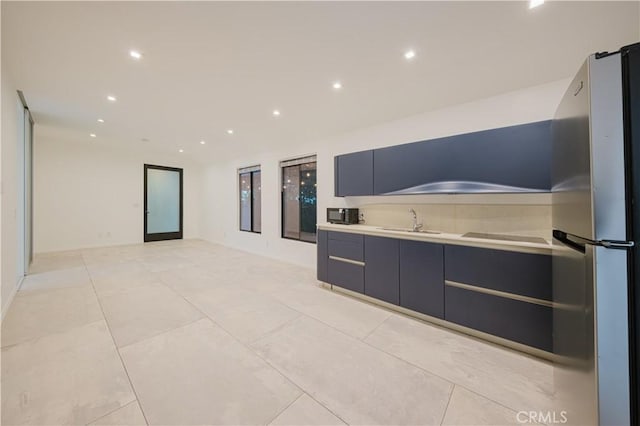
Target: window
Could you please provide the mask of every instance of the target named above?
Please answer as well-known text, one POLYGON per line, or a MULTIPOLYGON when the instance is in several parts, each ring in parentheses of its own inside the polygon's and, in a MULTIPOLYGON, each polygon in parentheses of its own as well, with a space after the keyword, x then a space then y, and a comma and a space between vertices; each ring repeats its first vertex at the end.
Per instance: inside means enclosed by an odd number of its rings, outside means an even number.
POLYGON ((239 169, 239 189, 240 211, 240 230, 250 232, 261 233, 261 173, 260 166, 254 166, 245 168, 239 169))
POLYGON ((315 243, 316 237, 317 212, 316 205, 316 157, 312 156, 293 160, 281 162, 282 174, 282 237, 315 243))

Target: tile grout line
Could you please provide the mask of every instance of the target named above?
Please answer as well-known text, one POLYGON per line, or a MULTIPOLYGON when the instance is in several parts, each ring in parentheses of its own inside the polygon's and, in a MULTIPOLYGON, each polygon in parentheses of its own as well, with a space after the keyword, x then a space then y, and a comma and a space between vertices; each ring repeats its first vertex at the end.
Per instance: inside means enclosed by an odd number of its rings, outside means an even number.
MULTIPOLYGON (((300 311, 284 303, 283 304, 288 307, 299 313, 304 317, 320 323, 349 338, 362 343, 375 350, 392 357, 404 363, 406 363, 431 375, 439 378, 453 385, 456 384, 450 380, 423 367, 415 364, 383 349, 375 346, 358 337, 356 337, 340 329, 317 318, 300 311)), ((384 323, 394 315, 391 315, 384 319, 372 332, 368 333, 367 338, 384 323)), ((277 330, 273 330, 263 336, 254 340, 252 344, 257 342, 262 339, 267 337, 271 333, 277 330)), ((280 330, 283 327, 279 327, 280 330)))
MULTIPOLYGON (((284 305, 297 312, 303 317, 316 321, 351 339, 364 344, 374 350, 382 353, 414 367, 455 386, 456 383, 444 377, 400 357, 392 353, 390 353, 367 342, 363 339, 356 337, 338 328, 319 319, 298 310, 283 302, 284 305)), ((393 316, 393 313, 386 318, 371 331, 366 337, 367 338, 393 316)), ((254 340, 251 344, 253 344, 266 337, 275 331, 284 328, 280 326, 278 329, 270 331, 263 336, 254 340)), ((383 308, 379 308, 386 312, 383 308)), ((375 308, 378 307, 371 305, 375 308)), ((337 416, 342 420, 344 419, 337 416)), ((301 318, 299 317, 295 319, 301 318)))
POLYGON ((282 371, 276 366, 260 355, 257 351, 250 347, 249 348, 253 353, 264 362, 284 377, 293 384, 305 394, 326 410, 337 418, 346 425, 350 424, 338 414, 323 404, 319 401, 309 392, 308 392, 300 385, 282 371))
POLYGON ((372 348, 406 363, 427 373, 433 376, 441 379, 455 386, 457 386, 482 397, 511 411, 517 412, 517 409, 508 406, 486 395, 482 394, 477 391, 470 388, 465 385, 449 379, 422 366, 418 365, 395 354, 386 351, 385 349, 379 348, 366 341, 362 342, 372 348))
POLYGON ((275 420, 283 413, 288 409, 296 402, 302 398, 302 397, 307 393, 303 391, 301 394, 285 407, 275 415, 272 419, 267 422, 264 423, 267 425, 271 425, 271 423, 275 420))
POLYGON ((512 408, 508 407, 503 404, 496 401, 488 397, 470 389, 469 389, 464 385, 451 380, 422 366, 418 365, 395 354, 386 351, 386 350, 377 347, 368 342, 363 341, 364 344, 385 354, 397 359, 423 371, 431 375, 447 382, 452 385, 461 387, 479 395, 490 401, 500 405, 513 411, 516 411, 512 408))
POLYGON ((452 396, 455 390, 456 385, 454 383, 453 386, 449 395, 449 396, 446 407, 445 408, 443 412, 441 420, 439 423, 439 425, 443 426, 442 425, 446 417, 447 412, 449 408, 450 403, 452 398, 452 396))
MULTIPOLYGON (((106 326, 119 358, 124 371, 126 375, 130 385, 133 393, 135 397, 146 424, 149 425, 149 422, 143 408, 130 376, 121 354, 114 337, 111 328, 107 319, 101 302, 94 285, 93 278, 90 273, 84 261, 84 256, 82 256, 83 264, 84 264, 90 279, 91 285, 93 290, 99 306, 106 326)), ((98 420, 97 418, 91 422, 98 420)))
POLYGON ((386 322, 391 318, 393 314, 391 314, 382 321, 377 325, 368 333, 363 337, 358 340, 361 340, 363 342, 369 337, 376 331, 386 322))
POLYGON ((106 322, 104 318, 99 319, 78 325, 73 326, 67 330, 57 331, 51 332, 43 335, 30 338, 30 339, 15 343, 5 346, 0 347, 1 350, 10 349, 25 344, 34 343, 39 340, 42 339, 66 333, 73 330, 90 325, 98 323, 104 321, 106 322))
MULTIPOLYGON (((414 363, 384 349, 373 345, 363 339, 362 342, 372 348, 397 359, 404 362, 443 380, 451 384, 465 389, 511 411, 517 412, 517 409, 506 405, 472 389, 463 384, 451 380, 422 366, 414 363)), ((400 313, 392 313, 392 315, 388 317, 380 324, 376 327, 376 331, 385 322, 395 315, 399 317, 415 321, 422 325, 426 325, 437 328, 444 331, 465 337, 469 337, 461 333, 458 333, 453 330, 450 330, 436 324, 431 324, 426 321, 410 317, 400 313)), ((309 316, 308 317, 318 321, 336 330, 341 333, 353 338, 358 339, 341 330, 313 317, 309 316)), ((387 311, 387 309, 372 303, 366 303, 375 308, 385 311, 387 311)), ((528 358, 532 358, 532 356, 525 354, 518 354, 528 358)), ((493 347, 494 345, 489 342, 479 341, 484 344, 489 344, 493 347)), ((510 351, 508 349, 498 346, 499 349, 510 351)), ((374 329, 367 337, 371 336, 375 330, 374 329)), ((352 298, 353 300, 357 300, 356 298, 352 298)))
POLYGON ((86 426, 88 426, 114 413, 119 410, 132 404, 138 402, 138 401, 139 400, 135 399, 128 403, 109 412, 100 417, 97 418, 88 423, 86 423, 86 426))
POLYGON ((186 327, 204 319, 209 319, 206 317, 201 317, 196 319, 169 329, 161 331, 143 338, 127 344, 120 347, 116 346, 119 350, 122 349, 127 348, 131 346, 157 337, 170 332, 186 327))
POLYGON ((246 342, 247 347, 251 347, 255 343, 267 336, 273 333, 277 332, 281 330, 290 324, 301 318, 304 314, 292 309, 297 315, 294 317, 289 319, 272 330, 271 330, 263 335, 246 342))
POLYGON ((500 402, 496 401, 489 397, 480 393, 477 391, 469 388, 464 385, 455 383, 457 384, 454 385, 468 392, 472 393, 498 405, 512 412, 517 414, 518 410, 516 410, 500 402))
MULTIPOLYGON (((249 344, 242 341, 232 333, 208 315, 202 311, 184 296, 180 295, 183 298, 196 309, 204 314, 206 319, 210 320, 215 325, 221 329, 237 342, 244 347, 270 367, 286 380, 303 393, 292 401, 285 409, 292 405, 296 401, 304 394, 308 395, 308 396, 325 409, 332 414, 346 425, 350 424, 340 416, 318 401, 300 385, 270 362, 263 357, 249 344)), ((303 313, 294 309, 283 303, 283 305, 288 307, 301 315, 288 321, 287 324, 283 324, 282 326, 288 325, 288 324, 307 316, 303 313)), ((251 344, 255 343, 275 331, 284 328, 279 326, 277 329, 271 331, 263 336, 254 340, 251 344)), ((314 318, 308 317, 313 320, 316 320, 314 318)), ((278 415, 285 411, 283 410, 278 415)), ((275 420, 276 416, 271 421, 275 420)))
MULTIPOLYGON (((277 293, 276 289, 275 291, 264 294, 268 297, 300 314, 300 316, 291 319, 284 324, 246 344, 219 324, 212 318, 203 312, 184 296, 160 279, 160 283, 167 287, 184 299, 197 310, 205 316, 192 322, 196 322, 201 319, 206 318, 222 329, 234 339, 254 353, 268 365, 272 367, 290 382, 331 413, 335 415, 338 419, 343 420, 340 416, 338 416, 310 395, 301 387, 276 367, 259 355, 250 345, 287 326, 288 324, 304 317, 317 321, 352 339, 361 341, 375 350, 397 359, 402 362, 424 371, 453 385, 453 387, 458 386, 467 390, 511 411, 514 411, 514 409, 494 400, 463 385, 447 379, 425 368, 370 344, 364 341, 393 316, 393 314, 387 317, 364 337, 360 338, 356 337, 329 324, 319 319, 302 312, 277 298, 273 297, 272 293, 277 293)), ((389 311, 373 304, 368 304, 383 311, 389 311)), ((160 333, 158 335, 174 330, 174 328, 160 333)), ((452 389, 447 406, 448 407, 453 391, 452 389)), ((175 328, 177 329, 189 325, 190 323, 175 328)), ((296 400, 302 396, 301 394, 296 400)), ((295 402, 294 400, 289 406, 295 402)))
MULTIPOLYGON (((201 320, 208 318, 201 310, 194 306, 194 307, 202 316, 198 318, 183 324, 164 330, 158 332, 135 341, 125 344, 127 345, 119 346, 116 343, 116 348, 119 350, 124 348, 147 340, 158 336, 171 331, 179 329, 192 324, 201 320)), ((183 298, 180 294, 175 291, 172 287, 167 284, 160 278, 156 277, 157 278, 153 281, 142 285, 159 285, 165 287, 172 292, 183 298)), ((146 269, 145 273, 155 275, 159 272, 152 272, 146 269)), ((114 294, 124 291, 125 290, 119 290, 113 293, 114 294)), ((108 297, 112 295, 112 294, 107 294, 103 297, 108 297)), ((96 298, 100 299, 96 291, 96 298)), ((106 321, 106 315, 105 317, 105 323, 106 321)))

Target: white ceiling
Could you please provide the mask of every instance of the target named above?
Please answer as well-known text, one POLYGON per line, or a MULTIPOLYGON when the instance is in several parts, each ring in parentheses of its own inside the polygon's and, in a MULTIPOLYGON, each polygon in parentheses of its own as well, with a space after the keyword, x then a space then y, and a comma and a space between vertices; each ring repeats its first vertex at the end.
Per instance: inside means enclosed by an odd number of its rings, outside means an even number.
POLYGON ((2 59, 18 88, 23 91, 38 124, 91 143, 116 144, 166 150, 207 161, 314 140, 422 112, 572 76, 586 56, 594 51, 611 50, 640 40, 639 2, 550 2, 529 11, 527 2, 16 2, 2 1, 2 59), (129 58, 129 49, 137 49, 145 55, 140 62, 129 58), (418 54, 408 63, 402 55, 410 47, 418 54), (330 85, 339 79, 345 87, 338 93, 330 85), (115 104, 105 100, 109 93, 119 97, 115 104), (278 119, 271 115, 275 107, 283 113, 278 119), (236 132, 230 136, 225 131, 231 127, 236 132), (95 141, 88 134, 97 133, 95 141))

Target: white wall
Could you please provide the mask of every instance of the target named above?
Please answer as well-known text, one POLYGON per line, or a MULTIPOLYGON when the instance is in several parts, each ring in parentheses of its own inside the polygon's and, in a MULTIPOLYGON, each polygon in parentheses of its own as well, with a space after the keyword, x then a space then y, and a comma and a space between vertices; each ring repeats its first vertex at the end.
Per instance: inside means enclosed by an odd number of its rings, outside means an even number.
POLYGON ((329 139, 309 142, 294 149, 275 151, 255 155, 222 164, 213 164, 206 169, 203 189, 204 199, 202 238, 218 243, 314 268, 316 260, 316 245, 307 243, 280 239, 280 172, 278 166, 280 160, 306 154, 318 154, 318 222, 324 222, 326 207, 356 206, 374 203, 428 204, 433 203, 479 203, 543 204, 551 202, 547 196, 507 195, 493 196, 433 195, 393 197, 351 197, 346 199, 334 197, 333 157, 339 154, 488 129, 551 119, 561 98, 569 83, 569 79, 555 82, 453 107, 422 114, 364 129, 329 139), (237 168, 256 164, 262 164, 262 234, 254 234, 238 231, 238 195, 237 168))
POLYGON ((17 107, 19 100, 16 89, 12 83, 10 77, 3 66, 1 74, 1 164, 0 168, 1 178, 1 214, 0 218, 1 248, 1 288, 2 318, 5 315, 22 277, 18 276, 17 259, 18 245, 17 218, 18 187, 17 174, 17 156, 19 132, 18 127, 19 120, 17 107))
POLYGON ((183 168, 184 188, 184 238, 199 238, 200 226, 202 168, 198 165, 181 159, 176 155, 140 152, 116 148, 105 142, 88 140, 79 142, 70 140, 36 124, 34 147, 34 250, 38 253, 104 246, 139 243, 143 242, 143 167, 144 163, 183 168))

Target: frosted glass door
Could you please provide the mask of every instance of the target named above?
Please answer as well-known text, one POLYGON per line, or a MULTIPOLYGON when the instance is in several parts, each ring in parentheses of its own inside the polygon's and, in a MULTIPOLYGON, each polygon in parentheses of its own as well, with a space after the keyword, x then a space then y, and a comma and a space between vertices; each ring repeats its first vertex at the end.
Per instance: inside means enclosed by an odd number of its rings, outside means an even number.
POLYGON ((182 238, 182 170, 158 166, 145 165, 145 213, 146 217, 145 224, 145 241, 152 241, 182 238))

